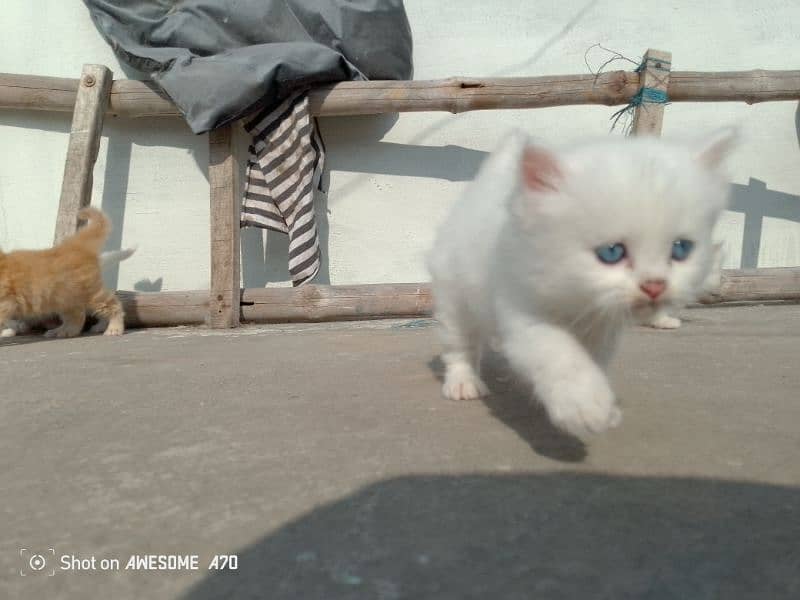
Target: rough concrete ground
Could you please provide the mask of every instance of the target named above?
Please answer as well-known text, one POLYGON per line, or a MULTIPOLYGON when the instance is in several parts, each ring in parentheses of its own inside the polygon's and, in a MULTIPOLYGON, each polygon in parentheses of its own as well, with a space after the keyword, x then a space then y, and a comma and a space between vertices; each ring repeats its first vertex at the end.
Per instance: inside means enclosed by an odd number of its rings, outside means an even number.
POLYGON ((246 328, 233 332, 181 329, 137 331, 118 339, 91 337, 62 341, 26 338, 0 343, 2 386, 0 406, 0 598, 217 599, 427 598, 800 599, 800 306, 744 307, 687 310, 684 328, 670 333, 639 329, 629 334, 613 367, 613 379, 626 412, 622 427, 585 445, 554 430, 499 364, 488 365, 494 396, 484 402, 456 403, 443 400, 438 393, 435 331, 428 321, 246 328), (198 571, 125 571, 130 555, 198 554, 198 571), (215 554, 238 555, 238 570, 222 572, 206 569, 215 554), (63 555, 96 560, 95 570, 61 570, 63 555), (26 560, 41 552, 45 567, 34 573, 26 560), (120 559, 120 570, 100 571, 101 559, 120 559))

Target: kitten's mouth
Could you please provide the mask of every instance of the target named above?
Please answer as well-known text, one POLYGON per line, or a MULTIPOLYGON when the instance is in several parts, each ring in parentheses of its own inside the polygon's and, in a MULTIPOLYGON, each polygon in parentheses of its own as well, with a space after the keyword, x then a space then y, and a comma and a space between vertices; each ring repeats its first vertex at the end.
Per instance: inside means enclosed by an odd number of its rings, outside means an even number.
POLYGON ((635 298, 631 304, 631 311, 638 316, 648 316, 653 314, 657 311, 671 304, 668 300, 644 298, 635 298))

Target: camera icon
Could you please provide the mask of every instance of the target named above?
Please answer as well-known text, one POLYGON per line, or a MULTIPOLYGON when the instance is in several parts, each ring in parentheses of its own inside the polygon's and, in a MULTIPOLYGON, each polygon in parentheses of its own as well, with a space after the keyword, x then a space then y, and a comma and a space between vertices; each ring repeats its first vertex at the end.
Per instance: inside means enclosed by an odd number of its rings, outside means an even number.
POLYGON ((47 551, 41 552, 25 548, 20 548, 20 555, 22 562, 22 566, 20 569, 20 575, 23 576, 45 573, 49 576, 55 576, 55 548, 48 548, 47 551))

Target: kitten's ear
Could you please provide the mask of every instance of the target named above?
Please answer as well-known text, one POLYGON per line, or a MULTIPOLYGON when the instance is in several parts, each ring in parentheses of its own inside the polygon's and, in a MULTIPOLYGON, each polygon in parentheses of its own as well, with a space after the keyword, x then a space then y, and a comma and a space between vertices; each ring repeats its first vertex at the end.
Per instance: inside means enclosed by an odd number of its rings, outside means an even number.
POLYGON ((556 191, 562 177, 561 170, 555 157, 548 151, 542 148, 534 146, 527 146, 523 151, 521 163, 522 181, 526 190, 534 192, 556 191))
POLYGON ((530 229, 549 204, 543 196, 557 191, 563 178, 562 171, 555 155, 543 148, 535 146, 526 146, 522 152, 519 165, 520 170, 521 188, 510 200, 510 210, 516 221, 524 229, 530 229))
POLYGON ((739 132, 737 128, 733 127, 727 127, 714 132, 700 145, 700 149, 697 155, 697 159, 706 167, 712 170, 716 170, 720 168, 727 157, 736 145, 739 138, 739 132))

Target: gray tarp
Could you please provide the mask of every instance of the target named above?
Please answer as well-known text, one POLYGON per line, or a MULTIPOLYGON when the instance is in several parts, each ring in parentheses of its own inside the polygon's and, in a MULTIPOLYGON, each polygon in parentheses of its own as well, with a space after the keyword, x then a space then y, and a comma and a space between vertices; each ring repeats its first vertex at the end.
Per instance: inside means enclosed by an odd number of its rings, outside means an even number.
POLYGON ((276 105, 293 91, 324 83, 358 79, 410 79, 412 72, 412 43, 410 30, 402 0, 84 0, 98 29, 122 60, 153 78, 178 107, 195 133, 202 133, 266 107, 276 105))

